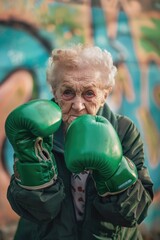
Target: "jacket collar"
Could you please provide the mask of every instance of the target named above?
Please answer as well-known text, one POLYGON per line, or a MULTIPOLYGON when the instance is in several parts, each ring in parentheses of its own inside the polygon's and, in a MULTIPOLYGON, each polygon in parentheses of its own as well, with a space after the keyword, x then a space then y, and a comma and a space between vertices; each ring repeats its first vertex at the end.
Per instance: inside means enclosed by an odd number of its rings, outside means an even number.
POLYGON ((96 114, 104 117, 112 124, 112 126, 115 128, 116 132, 118 127, 117 122, 117 115, 111 111, 111 110, 107 104, 106 102, 103 107, 99 109, 98 113, 96 114))

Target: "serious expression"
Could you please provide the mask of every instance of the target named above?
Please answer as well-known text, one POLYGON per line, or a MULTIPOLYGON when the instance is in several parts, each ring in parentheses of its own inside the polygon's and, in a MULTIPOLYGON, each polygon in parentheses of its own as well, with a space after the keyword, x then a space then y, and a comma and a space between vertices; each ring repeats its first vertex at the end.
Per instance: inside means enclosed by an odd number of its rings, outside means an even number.
POLYGON ((101 78, 101 74, 97 71, 79 70, 75 70, 69 71, 67 70, 60 75, 61 77, 56 89, 53 91, 56 101, 61 108, 62 112, 62 117, 66 127, 76 118, 81 115, 86 114, 96 115, 97 112, 101 106, 103 106, 107 97, 108 91, 104 88, 104 84, 101 78))

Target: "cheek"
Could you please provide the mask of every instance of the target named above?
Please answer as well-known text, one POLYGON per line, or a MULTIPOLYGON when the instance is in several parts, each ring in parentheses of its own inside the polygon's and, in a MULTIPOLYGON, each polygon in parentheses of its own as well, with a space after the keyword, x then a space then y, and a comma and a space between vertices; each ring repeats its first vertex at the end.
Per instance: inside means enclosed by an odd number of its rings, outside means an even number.
POLYGON ((94 99, 93 101, 86 103, 86 108, 88 113, 94 115, 96 115, 97 112, 101 106, 101 99, 97 98, 98 99, 94 99))
POLYGON ((61 99, 58 103, 61 108, 62 112, 63 113, 67 113, 69 110, 71 106, 71 103, 61 99))

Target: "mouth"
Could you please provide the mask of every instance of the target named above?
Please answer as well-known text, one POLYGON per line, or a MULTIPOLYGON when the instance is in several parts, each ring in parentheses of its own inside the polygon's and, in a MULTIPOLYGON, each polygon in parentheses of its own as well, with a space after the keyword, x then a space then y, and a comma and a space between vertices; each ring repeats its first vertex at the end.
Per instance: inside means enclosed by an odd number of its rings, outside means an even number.
POLYGON ((77 118, 79 116, 75 116, 73 115, 69 117, 68 122, 69 124, 77 118))

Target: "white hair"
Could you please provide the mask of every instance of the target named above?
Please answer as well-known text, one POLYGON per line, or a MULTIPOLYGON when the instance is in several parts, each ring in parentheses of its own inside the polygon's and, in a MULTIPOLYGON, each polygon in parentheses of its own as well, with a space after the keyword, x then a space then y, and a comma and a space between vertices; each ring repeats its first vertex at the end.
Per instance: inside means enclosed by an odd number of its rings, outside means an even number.
POLYGON ((108 87, 113 87, 115 83, 115 77, 117 70, 117 69, 113 64, 113 60, 111 55, 107 50, 103 50, 100 48, 96 46, 88 46, 80 44, 67 48, 57 49, 53 50, 50 58, 49 58, 47 70, 47 81, 51 86, 53 90, 57 87, 57 83, 61 80, 58 77, 60 72, 65 69, 66 70, 82 69, 86 68, 101 71, 102 75, 104 76, 102 80, 105 82, 105 86, 108 87))

